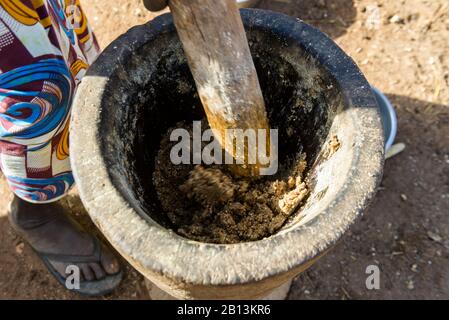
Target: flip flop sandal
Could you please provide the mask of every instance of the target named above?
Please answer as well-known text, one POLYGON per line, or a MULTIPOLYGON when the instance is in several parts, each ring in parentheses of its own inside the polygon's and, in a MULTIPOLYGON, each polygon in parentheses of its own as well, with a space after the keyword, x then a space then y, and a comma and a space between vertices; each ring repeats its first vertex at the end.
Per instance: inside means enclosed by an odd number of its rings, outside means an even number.
MULTIPOLYGON (((91 235, 90 236, 94 244, 93 254, 87 255, 73 255, 55 254, 38 251, 31 246, 31 247, 44 263, 52 275, 67 289, 86 296, 99 296, 111 293, 118 285, 122 281, 123 274, 121 270, 115 274, 109 275, 108 273, 104 278, 93 281, 79 281, 79 289, 69 289, 66 284, 66 280, 53 266, 50 261, 66 263, 75 265, 78 263, 97 263, 101 261, 101 257, 102 247, 99 240, 95 236, 91 235)), ((8 213, 8 218, 10 221, 13 228, 26 242, 26 238, 22 231, 16 228, 15 225, 11 219, 11 214, 16 210, 12 201, 9 206, 10 215, 8 213)), ((79 224, 63 211, 62 212, 74 225, 79 227, 79 224)), ((32 227, 35 228, 37 224, 32 227)))
POLYGON ((118 285, 121 282, 123 274, 121 270, 117 273, 112 275, 107 274, 103 279, 92 281, 79 281, 79 289, 68 289, 66 283, 66 279, 55 269, 51 263, 51 261, 55 262, 70 263, 74 265, 81 263, 97 263, 101 261, 101 252, 102 248, 100 242, 96 237, 92 236, 94 243, 94 252, 90 255, 74 255, 54 254, 42 252, 33 249, 41 259, 51 273, 58 281, 62 285, 69 290, 74 291, 82 295, 89 296, 99 296, 111 293, 118 285))

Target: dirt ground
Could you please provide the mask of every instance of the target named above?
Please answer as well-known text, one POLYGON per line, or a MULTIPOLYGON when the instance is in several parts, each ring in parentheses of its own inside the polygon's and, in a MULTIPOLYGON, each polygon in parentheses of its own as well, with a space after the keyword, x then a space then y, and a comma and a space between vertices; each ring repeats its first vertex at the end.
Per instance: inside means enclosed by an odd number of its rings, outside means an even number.
MULTIPOLYGON (((289 295, 289 299, 432 299, 449 299, 449 41, 449 2, 445 0, 277 0, 263 0, 258 7, 282 12, 299 17, 330 35, 358 64, 372 84, 387 94, 396 107, 399 123, 397 142, 406 143, 405 151, 386 162, 383 183, 369 210, 333 250, 307 271, 296 278, 289 295), (380 267, 380 290, 366 290, 366 269, 370 264, 380 267)), ((0 187, 0 294, 0 298, 49 299, 80 299, 77 295, 66 292, 47 272, 44 266, 27 246, 11 230, 6 215, 10 193, 2 180, 0 187)), ((139 0, 120 0, 111 5, 105 0, 80 0, 103 48, 130 27, 150 20, 154 15, 147 13, 139 0)), ((126 264, 125 278, 119 289, 103 299, 148 299, 141 276, 126 264)), ((65 201, 84 224, 91 225, 77 197, 76 190, 65 201)))

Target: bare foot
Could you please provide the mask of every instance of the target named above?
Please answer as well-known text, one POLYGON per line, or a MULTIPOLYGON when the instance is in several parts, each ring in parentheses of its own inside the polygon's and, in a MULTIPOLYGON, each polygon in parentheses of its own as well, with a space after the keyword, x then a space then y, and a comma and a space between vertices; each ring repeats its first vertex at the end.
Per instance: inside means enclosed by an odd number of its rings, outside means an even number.
MULTIPOLYGON (((80 225, 66 216, 61 205, 57 203, 43 204, 32 204, 15 197, 11 205, 9 217, 12 225, 36 251, 44 253, 60 255, 72 255, 89 256, 95 251, 95 244, 91 236, 83 231, 80 225)), ((117 274, 120 270, 120 266, 118 261, 107 247, 102 246, 100 259, 96 262, 80 263, 61 262, 50 260, 51 264, 58 273, 64 278, 66 278, 66 267, 69 265, 77 265, 80 270, 81 282, 86 281, 93 281, 102 279, 109 275, 117 274)))

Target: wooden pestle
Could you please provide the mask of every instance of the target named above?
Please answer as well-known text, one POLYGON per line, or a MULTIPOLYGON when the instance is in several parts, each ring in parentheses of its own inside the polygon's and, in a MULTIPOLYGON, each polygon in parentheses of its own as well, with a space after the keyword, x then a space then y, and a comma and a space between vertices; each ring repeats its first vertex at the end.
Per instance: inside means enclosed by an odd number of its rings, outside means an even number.
MULTIPOLYGON (((264 101, 239 11, 234 0, 169 0, 169 6, 192 73, 210 126, 214 131, 215 138, 219 141, 221 146, 230 154, 235 157, 237 151, 235 145, 224 143, 225 129, 254 129, 257 136, 257 129, 266 129, 266 150, 269 150, 269 128, 264 101)), ((250 176, 258 176, 260 167, 258 162, 249 165, 247 151, 248 145, 245 145, 243 164, 235 167, 235 174, 250 176)), ((248 146, 253 148, 257 146, 248 146)))

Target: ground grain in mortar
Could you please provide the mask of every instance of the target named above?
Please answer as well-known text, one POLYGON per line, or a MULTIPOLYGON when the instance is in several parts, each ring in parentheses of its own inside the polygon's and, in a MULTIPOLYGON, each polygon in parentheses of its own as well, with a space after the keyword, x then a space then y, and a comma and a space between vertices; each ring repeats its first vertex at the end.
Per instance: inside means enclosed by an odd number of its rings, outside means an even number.
MULTIPOLYGON (((156 158, 155 169, 153 180, 161 205, 172 225, 175 232, 190 239, 203 242, 216 243, 234 243, 258 240, 276 233, 307 196, 308 190, 303 180, 303 174, 306 167, 305 154, 299 154, 284 165, 280 164, 280 179, 269 181, 265 178, 251 181, 247 179, 234 177, 226 171, 228 166, 174 165, 170 160, 170 150, 176 143, 169 140, 170 133, 175 128, 171 128, 162 139, 160 149, 156 158)), ((186 127, 185 124, 179 124, 175 127, 186 127)))

